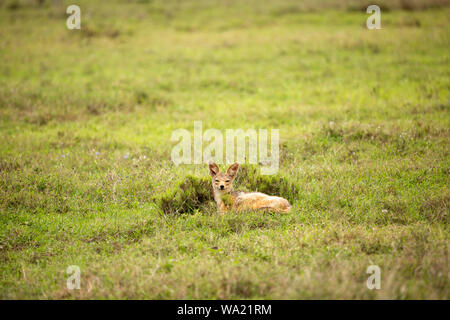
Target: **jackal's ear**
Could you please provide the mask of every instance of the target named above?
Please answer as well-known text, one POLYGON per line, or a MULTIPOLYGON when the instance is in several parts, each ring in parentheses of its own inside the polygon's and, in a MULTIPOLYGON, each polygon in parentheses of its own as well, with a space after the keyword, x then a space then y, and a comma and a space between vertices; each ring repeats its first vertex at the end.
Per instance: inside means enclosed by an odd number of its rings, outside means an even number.
POLYGON ((216 176, 219 172, 219 167, 214 162, 210 162, 209 165, 210 174, 212 177, 216 176))
POLYGON ((234 178, 235 177, 237 173, 239 168, 239 164, 237 163, 232 164, 229 168, 228 167, 227 174, 230 176, 234 178))

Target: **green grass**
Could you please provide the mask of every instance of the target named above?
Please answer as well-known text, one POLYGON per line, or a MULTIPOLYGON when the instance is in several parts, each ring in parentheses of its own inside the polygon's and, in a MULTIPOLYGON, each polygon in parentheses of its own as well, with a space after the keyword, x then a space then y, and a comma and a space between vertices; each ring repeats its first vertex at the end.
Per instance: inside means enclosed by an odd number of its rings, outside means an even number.
POLYGON ((449 9, 447 1, 382 1, 381 30, 366 30, 365 1, 193 1, 156 0, 124 2, 77 1, 82 11, 82 31, 67 31, 65 7, 73 2, 45 2, 42 6, 26 1, 0 1, 0 299, 92 299, 96 298, 205 299, 328 299, 449 299, 449 156, 450 126, 449 9), (203 129, 280 128, 280 171, 275 177, 258 176, 258 167, 243 166, 236 187, 286 196, 294 206, 290 214, 253 213, 217 215, 208 188, 207 165, 173 165, 170 159, 172 129, 193 129, 194 120, 203 120, 203 129), (381 290, 368 290, 366 268, 373 263, 381 267, 381 290), (81 290, 69 291, 66 287, 68 265, 81 267, 81 290))

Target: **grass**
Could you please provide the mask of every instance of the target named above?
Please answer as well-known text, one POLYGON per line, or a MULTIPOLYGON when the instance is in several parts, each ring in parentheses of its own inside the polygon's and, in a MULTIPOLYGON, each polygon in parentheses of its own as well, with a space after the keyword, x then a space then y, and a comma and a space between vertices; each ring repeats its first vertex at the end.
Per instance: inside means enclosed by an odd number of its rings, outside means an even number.
POLYGON ((72 32, 65 27, 67 2, 1 1, 0 18, 0 299, 258 299, 449 299, 449 153, 450 129, 449 9, 447 1, 382 1, 382 30, 366 30, 365 1, 193 1, 155 0, 123 2, 78 1, 82 12, 82 30, 72 32), (286 196, 293 205, 292 213, 281 215, 258 212, 217 216, 208 185, 207 165, 172 165, 170 132, 181 127, 192 131, 194 120, 203 120, 203 129, 252 128, 280 128, 280 170, 276 176, 259 176, 257 167, 243 165, 236 187, 286 196), (367 290, 367 266, 375 264, 381 267, 381 290, 367 290), (69 291, 66 287, 68 265, 81 266, 81 289, 69 291))

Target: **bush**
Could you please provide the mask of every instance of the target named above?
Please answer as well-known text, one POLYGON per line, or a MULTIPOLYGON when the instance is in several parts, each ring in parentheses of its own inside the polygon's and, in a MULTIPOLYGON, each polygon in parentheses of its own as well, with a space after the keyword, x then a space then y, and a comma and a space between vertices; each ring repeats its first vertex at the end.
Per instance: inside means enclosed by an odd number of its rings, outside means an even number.
POLYGON ((255 166, 243 165, 240 169, 236 180, 234 184, 236 190, 246 191, 261 192, 270 195, 278 196, 286 198, 291 204, 296 200, 300 189, 291 181, 287 178, 280 175, 279 173, 275 175, 259 175, 255 166))
POLYGON ((211 182, 209 178, 204 177, 200 178, 189 175, 183 180, 177 183, 176 186, 153 198, 154 202, 158 205, 165 214, 180 214, 187 213, 191 214, 200 209, 205 207, 209 202, 213 201, 211 182))

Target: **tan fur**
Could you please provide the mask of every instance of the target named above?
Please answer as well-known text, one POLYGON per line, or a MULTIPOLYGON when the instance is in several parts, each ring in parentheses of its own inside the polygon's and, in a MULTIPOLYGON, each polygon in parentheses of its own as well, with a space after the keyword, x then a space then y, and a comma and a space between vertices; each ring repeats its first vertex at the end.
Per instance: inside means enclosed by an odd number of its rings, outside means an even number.
POLYGON ((219 212, 223 213, 231 209, 231 210, 239 212, 253 210, 267 210, 272 212, 285 213, 289 212, 291 210, 291 206, 286 199, 276 196, 270 196, 266 194, 258 192, 252 192, 248 193, 236 191, 233 190, 233 182, 237 174, 240 165, 236 163, 230 166, 225 173, 220 172, 219 167, 214 163, 210 163, 209 166, 213 189, 214 197, 219 212))

